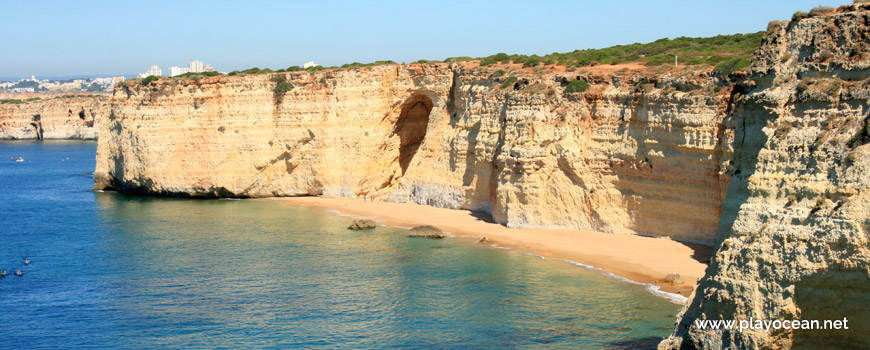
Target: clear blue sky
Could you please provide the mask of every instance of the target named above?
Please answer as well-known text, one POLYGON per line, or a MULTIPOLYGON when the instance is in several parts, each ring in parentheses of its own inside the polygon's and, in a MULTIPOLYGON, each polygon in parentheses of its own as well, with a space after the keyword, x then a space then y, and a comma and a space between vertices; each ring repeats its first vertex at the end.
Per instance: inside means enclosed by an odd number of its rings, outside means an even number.
POLYGON ((772 20, 786 20, 797 10, 807 11, 817 5, 840 6, 852 0, 791 0, 787 1, 747 0, 708 1, 556 1, 534 0, 512 1, 218 1, 33 1, 8 0, 0 2, 0 77, 108 74, 135 74, 156 63, 166 72, 171 65, 185 66, 188 61, 198 59, 223 71, 255 67, 284 68, 311 60, 327 66, 379 60, 412 61, 423 59, 441 60, 453 56, 485 56, 497 53, 543 54, 650 41, 665 37, 717 35, 761 31, 772 20))

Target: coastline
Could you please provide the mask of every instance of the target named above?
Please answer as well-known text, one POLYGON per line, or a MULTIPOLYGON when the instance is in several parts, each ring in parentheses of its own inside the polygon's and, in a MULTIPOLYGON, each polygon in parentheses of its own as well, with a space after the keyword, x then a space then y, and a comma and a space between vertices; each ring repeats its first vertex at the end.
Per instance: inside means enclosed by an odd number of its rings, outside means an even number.
POLYGON ((622 280, 659 287, 658 292, 655 287, 648 288, 655 294, 662 292, 678 294, 668 298, 674 301, 683 300, 691 294, 698 279, 703 276, 707 265, 701 262, 708 260, 712 254, 712 247, 688 244, 669 239, 578 230, 538 228, 510 228, 491 222, 472 211, 439 208, 411 203, 397 203, 338 197, 282 197, 265 199, 335 211, 343 215, 374 218, 381 224, 389 226, 408 227, 427 224, 434 225, 453 236, 475 238, 486 237, 486 245, 501 248, 508 248, 544 258, 560 260, 598 270, 622 280), (685 282, 678 284, 658 283, 666 274, 679 274, 685 282))

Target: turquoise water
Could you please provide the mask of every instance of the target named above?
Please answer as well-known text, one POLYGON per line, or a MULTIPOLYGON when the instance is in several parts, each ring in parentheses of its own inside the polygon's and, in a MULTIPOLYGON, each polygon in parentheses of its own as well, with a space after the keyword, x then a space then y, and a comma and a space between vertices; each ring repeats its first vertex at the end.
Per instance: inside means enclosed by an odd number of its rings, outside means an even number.
POLYGON ((92 193, 95 142, 0 142, 0 227, 0 268, 24 271, 24 277, 8 276, 0 280, 0 349, 75 348, 125 349, 162 348, 309 348, 342 349, 393 348, 648 349, 671 331, 678 305, 649 294, 642 286, 626 283, 571 264, 493 248, 458 238, 435 240, 407 238, 403 229, 381 227, 365 233, 345 230, 351 219, 324 211, 265 200, 190 200, 126 197, 113 193, 92 193), (21 156, 26 162, 10 161, 21 156), (33 262, 24 266, 25 256, 33 262))

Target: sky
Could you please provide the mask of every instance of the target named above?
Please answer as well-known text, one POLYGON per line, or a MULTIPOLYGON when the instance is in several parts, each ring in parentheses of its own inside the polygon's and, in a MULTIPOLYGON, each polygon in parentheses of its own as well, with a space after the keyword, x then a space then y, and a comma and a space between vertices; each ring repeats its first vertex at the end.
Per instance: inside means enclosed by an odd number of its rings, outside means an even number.
POLYGON ((199 60, 225 72, 253 67, 279 69, 314 61, 325 66, 381 60, 412 62, 420 59, 439 60, 455 56, 481 57, 501 52, 512 54, 544 54, 651 41, 682 36, 699 37, 762 31, 770 20, 788 20, 796 10, 808 11, 817 5, 836 6, 851 3, 851 0, 783 0, 569 1, 526 0, 522 1, 238 1, 53 1, 0 0, 0 77, 99 75, 135 75, 156 64, 167 73, 170 66, 186 67, 188 61, 199 60))

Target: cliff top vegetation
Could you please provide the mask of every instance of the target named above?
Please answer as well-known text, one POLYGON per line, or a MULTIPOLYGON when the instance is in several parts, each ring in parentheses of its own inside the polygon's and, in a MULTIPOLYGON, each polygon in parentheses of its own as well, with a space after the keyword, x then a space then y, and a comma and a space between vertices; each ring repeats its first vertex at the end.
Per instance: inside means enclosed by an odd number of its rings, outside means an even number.
MULTIPOLYGON (((674 63, 674 56, 678 57, 680 65, 698 65, 714 67, 715 72, 726 74, 746 68, 750 65, 752 56, 756 48, 760 46, 764 31, 752 33, 693 38, 691 37, 664 38, 648 43, 636 43, 625 45, 620 45, 599 49, 586 49, 563 53, 552 53, 545 56, 498 53, 490 56, 474 58, 469 56, 451 57, 441 61, 419 60, 413 63, 467 62, 478 61, 481 66, 492 66, 500 64, 520 64, 524 67, 561 66, 570 68, 603 65, 613 65, 632 62, 652 67, 674 63)), ((338 66, 325 67, 319 66, 304 68, 293 66, 275 70, 257 67, 229 72, 229 76, 244 74, 258 74, 335 69, 367 67, 397 63, 390 60, 383 60, 370 63, 361 63, 355 62, 338 66)), ((220 75, 214 71, 206 73, 187 73, 176 77, 196 79, 206 76, 220 75)), ((159 77, 148 77, 143 80, 143 84, 147 84, 159 77)))
MULTIPOLYGON (((525 67, 533 67, 543 64, 577 67, 592 66, 600 64, 615 64, 633 62, 640 62, 648 66, 655 66, 674 62, 675 55, 679 58, 679 63, 686 65, 703 65, 716 66, 716 70, 727 72, 748 67, 755 49, 760 46, 764 31, 746 34, 723 35, 701 38, 679 37, 674 39, 663 38, 646 44, 637 43, 626 45, 620 45, 599 49, 576 50, 568 53, 553 53, 545 56, 531 55, 510 55, 502 53, 480 58, 480 66, 486 66, 501 63, 521 63, 525 67)), ((463 61, 467 58, 459 57, 453 61, 463 61)))

